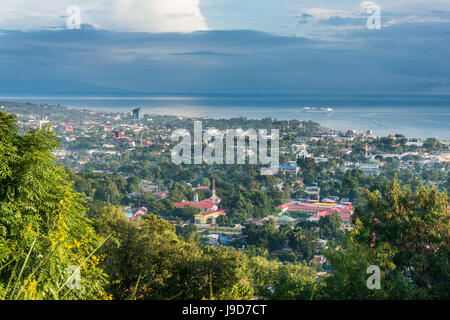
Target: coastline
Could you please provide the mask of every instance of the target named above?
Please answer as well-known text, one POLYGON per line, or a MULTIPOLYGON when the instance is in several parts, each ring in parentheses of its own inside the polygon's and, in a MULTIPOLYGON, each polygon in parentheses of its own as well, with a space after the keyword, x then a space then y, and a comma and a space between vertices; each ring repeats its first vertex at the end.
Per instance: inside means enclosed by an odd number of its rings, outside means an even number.
POLYGON ((450 97, 442 96, 431 97, 427 96, 408 97, 404 96, 393 96, 386 100, 382 97, 364 96, 311 96, 289 95, 205 95, 201 96, 187 95, 157 95, 132 97, 128 96, 30 96, 0 96, 0 101, 11 102, 27 102, 40 104, 59 105, 74 109, 83 109, 96 111, 119 112, 127 112, 136 107, 142 108, 143 114, 157 114, 190 117, 205 117, 213 119, 227 119, 243 117, 258 120, 269 117, 279 120, 289 120, 314 121, 330 129, 339 131, 344 130, 371 131, 377 136, 386 136, 390 134, 402 134, 408 137, 424 139, 434 137, 443 140, 450 140, 450 97), (303 113, 303 108, 308 105, 315 107, 322 107, 328 105, 334 105, 334 112, 329 114, 311 113, 303 113))

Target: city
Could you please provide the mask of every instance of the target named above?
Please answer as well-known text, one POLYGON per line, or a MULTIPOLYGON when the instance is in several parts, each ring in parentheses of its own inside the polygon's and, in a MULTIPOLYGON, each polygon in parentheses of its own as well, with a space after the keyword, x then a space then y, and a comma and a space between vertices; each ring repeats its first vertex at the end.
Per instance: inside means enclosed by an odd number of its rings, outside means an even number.
POLYGON ((393 178, 401 184, 417 188, 422 183, 435 187, 444 192, 450 191, 450 178, 448 174, 450 154, 449 141, 439 141, 433 138, 425 140, 407 138, 400 134, 393 134, 387 137, 377 137, 370 132, 336 131, 324 128, 314 122, 266 120, 259 121, 242 118, 226 120, 203 119, 141 114, 139 107, 128 113, 116 113, 69 109, 57 106, 10 103, 2 103, 0 110, 18 115, 17 122, 21 130, 49 130, 55 133, 62 145, 51 153, 66 166, 76 191, 84 193, 90 218, 98 217, 107 206, 118 208, 124 217, 139 226, 148 214, 159 216, 171 224, 179 237, 213 248, 225 247, 253 255, 259 255, 295 266, 299 263, 315 269, 317 282, 336 272, 326 259, 326 251, 330 246, 337 246, 354 227, 354 209, 364 204, 364 190, 372 191, 393 178), (274 176, 261 176, 257 170, 262 164, 222 165, 176 165, 171 163, 171 151, 176 144, 171 139, 171 134, 181 128, 193 128, 193 122, 202 120, 205 133, 208 127, 230 128, 269 127, 280 131, 280 164, 274 176))
POLYGON ((324 318, 386 316, 389 305, 404 319, 420 310, 434 310, 450 299, 450 54, 450 1, 326 0, 101 0, 1 0, 0 9, 0 305, 3 312, 10 303, 14 316, 58 314, 52 306, 68 304, 63 312, 95 317, 87 308, 99 311, 99 318, 125 311, 159 319, 280 319, 307 316, 307 311, 324 318))

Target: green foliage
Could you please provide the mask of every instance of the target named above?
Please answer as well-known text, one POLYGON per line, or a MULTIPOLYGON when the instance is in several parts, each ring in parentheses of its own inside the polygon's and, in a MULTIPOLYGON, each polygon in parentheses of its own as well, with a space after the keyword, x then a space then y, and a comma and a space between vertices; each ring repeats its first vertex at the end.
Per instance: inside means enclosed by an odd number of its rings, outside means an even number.
POLYGON ((97 173, 82 172, 76 175, 69 170, 69 172, 71 179, 74 183, 74 188, 77 192, 84 193, 89 199, 102 201, 110 204, 117 205, 121 203, 122 195, 126 194, 128 186, 127 181, 117 174, 113 175, 97 173))
POLYGON ((247 237, 246 242, 250 245, 257 245, 262 248, 268 249, 269 251, 273 251, 281 249, 286 238, 285 234, 279 232, 273 220, 270 220, 261 226, 250 224, 245 228, 244 233, 247 237))
POLYGON ((172 213, 173 216, 178 217, 184 220, 191 220, 193 219, 195 215, 199 214, 201 210, 198 208, 193 207, 189 206, 187 206, 180 208, 176 208, 172 213))
POLYGON ((14 117, 0 111, 0 299, 92 299, 104 297, 103 284, 107 278, 98 265, 99 257, 95 256, 95 251, 101 244, 101 239, 96 235, 87 218, 79 196, 73 192, 66 173, 61 166, 56 164, 50 151, 58 146, 58 140, 50 130, 31 130, 22 135, 18 135, 14 117), (71 265, 81 267, 81 290, 69 290, 66 286, 68 276, 66 272, 71 265))
POLYGON ((189 241, 198 238, 197 233, 197 228, 192 224, 188 224, 184 226, 177 226, 176 229, 176 234, 184 239, 185 241, 189 241))
POLYGON ((333 240, 338 242, 342 240, 344 236, 344 232, 341 229, 342 223, 343 225, 342 218, 337 214, 333 214, 324 217, 319 220, 320 235, 322 239, 333 240))
POLYGON ((316 270, 303 264, 297 264, 293 265, 287 264, 280 264, 275 260, 270 261, 261 257, 251 257, 249 263, 249 267, 253 276, 253 283, 255 287, 255 291, 256 295, 262 298, 278 300, 307 300, 312 299, 315 291, 321 285, 316 280, 316 270))
POLYGON ((375 298, 392 299, 448 299, 450 290, 449 244, 450 238, 450 218, 448 208, 448 199, 446 193, 439 193, 435 188, 422 186, 413 194, 408 188, 401 188, 395 180, 383 196, 379 191, 367 192, 366 196, 368 203, 367 209, 357 214, 356 227, 348 237, 343 248, 336 250, 329 250, 327 257, 336 272, 334 276, 326 279, 327 285, 327 294, 328 298, 359 299, 371 299, 375 298), (381 290, 367 290, 365 270, 371 265, 378 265, 382 271, 381 290))
POLYGON ((127 179, 127 190, 129 193, 138 192, 139 190, 140 183, 140 179, 136 176, 132 176, 127 179))
POLYGON ((306 261, 310 261, 313 257, 317 250, 317 246, 315 242, 318 238, 318 235, 312 230, 304 229, 300 227, 297 227, 289 233, 290 244, 293 249, 301 253, 306 261))
POLYGON ((101 265, 111 278, 106 290, 117 299, 128 299, 135 293, 136 299, 200 299, 210 296, 209 277, 212 281, 214 294, 224 297, 226 292, 231 292, 239 289, 245 276, 242 255, 232 250, 222 249, 202 249, 194 242, 187 242, 177 237, 171 224, 157 216, 150 214, 136 223, 127 220, 117 212, 109 211, 96 220, 96 228, 102 235, 112 233, 113 237, 99 250, 107 256, 101 265), (139 287, 135 287, 139 278, 139 287))
POLYGON ((423 146, 428 152, 437 151, 439 151, 442 147, 442 143, 440 142, 435 138, 429 138, 424 142, 423 146))

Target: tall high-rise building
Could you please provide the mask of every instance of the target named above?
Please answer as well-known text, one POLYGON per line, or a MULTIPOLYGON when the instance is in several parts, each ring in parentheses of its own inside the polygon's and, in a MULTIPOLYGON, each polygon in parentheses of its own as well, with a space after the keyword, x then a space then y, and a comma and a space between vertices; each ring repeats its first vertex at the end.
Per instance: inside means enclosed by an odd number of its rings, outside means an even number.
POLYGON ((135 108, 137 109, 134 109, 132 113, 133 113, 133 119, 139 120, 140 118, 140 113, 141 109, 139 108, 135 108))

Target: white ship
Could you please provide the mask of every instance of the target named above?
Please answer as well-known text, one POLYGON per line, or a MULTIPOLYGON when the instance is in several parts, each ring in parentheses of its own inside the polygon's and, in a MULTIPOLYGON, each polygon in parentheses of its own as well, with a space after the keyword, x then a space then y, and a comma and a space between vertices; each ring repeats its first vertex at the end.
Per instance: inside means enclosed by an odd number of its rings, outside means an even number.
POLYGON ((335 110, 331 107, 313 108, 315 107, 305 107, 304 109, 303 107, 303 112, 318 113, 333 113, 334 111, 335 110))

